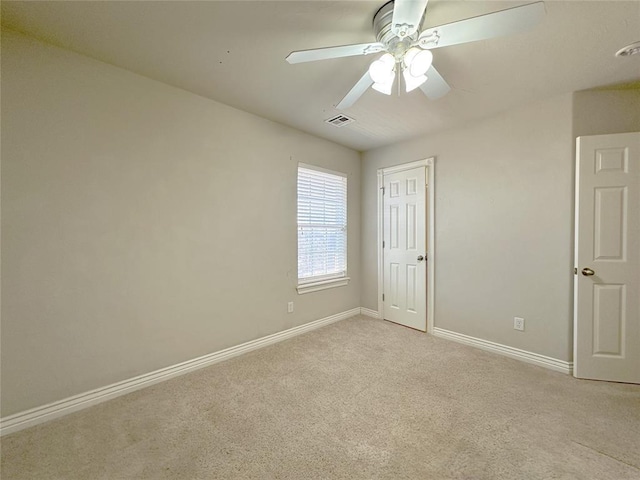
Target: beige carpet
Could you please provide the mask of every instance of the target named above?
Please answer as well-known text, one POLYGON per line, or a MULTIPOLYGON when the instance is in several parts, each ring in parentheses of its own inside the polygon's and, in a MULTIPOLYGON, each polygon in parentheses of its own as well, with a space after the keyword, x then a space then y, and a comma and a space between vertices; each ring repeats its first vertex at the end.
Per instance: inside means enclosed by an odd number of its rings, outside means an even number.
POLYGON ((2 438, 2 479, 343 479, 640 479, 640 386, 585 381, 433 337, 382 321, 356 317, 108 402, 49 423, 2 438))

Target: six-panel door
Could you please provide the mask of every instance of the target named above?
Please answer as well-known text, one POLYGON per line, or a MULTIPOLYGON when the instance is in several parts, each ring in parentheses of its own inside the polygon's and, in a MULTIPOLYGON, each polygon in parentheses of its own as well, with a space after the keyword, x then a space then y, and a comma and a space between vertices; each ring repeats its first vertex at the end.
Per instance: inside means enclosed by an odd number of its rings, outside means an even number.
POLYGON ((575 302, 574 337, 574 376, 581 378, 640 383, 640 140, 640 133, 580 137, 577 141, 575 302))
POLYGON ((426 263, 427 265, 425 199, 426 171, 424 166, 411 169, 390 174, 384 176, 384 200, 383 231, 384 244, 383 251, 384 297, 384 319, 426 332, 426 263))

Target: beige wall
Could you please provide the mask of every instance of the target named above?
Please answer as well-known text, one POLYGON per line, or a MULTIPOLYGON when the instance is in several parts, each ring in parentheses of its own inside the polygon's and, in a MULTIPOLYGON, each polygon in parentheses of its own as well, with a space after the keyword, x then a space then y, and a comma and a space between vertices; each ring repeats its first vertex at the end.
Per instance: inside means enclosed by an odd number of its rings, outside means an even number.
POLYGON ((360 156, 357 152, 137 75, 15 34, 2 32, 2 412, 4 416, 183 361, 359 306, 360 280, 359 272, 360 156), (348 173, 349 199, 349 286, 298 296, 296 292, 296 168, 299 161, 348 173), (287 301, 295 301, 295 314, 286 314, 287 301))
POLYGON ((640 131, 640 87, 634 89, 598 90, 575 92, 573 96, 573 131, 574 137, 590 135, 624 133, 640 131))
POLYGON ((640 90, 577 92, 491 118, 461 128, 365 153, 361 171, 359 153, 189 93, 13 33, 2 32, 2 416, 8 415, 359 306, 377 310, 376 201, 376 169, 432 156, 436 156, 436 326, 564 360, 571 360, 571 315, 574 136, 640 130, 640 90), (349 178, 349 286, 301 296, 296 295, 295 178, 298 160, 346 172, 349 178), (515 315, 526 318, 526 332, 513 331, 512 322, 515 315), (286 302, 294 300, 296 313, 286 314, 286 302))
MULTIPOLYGON (((435 190, 436 253, 435 326, 564 360, 570 360, 571 350, 572 224, 573 171, 571 129, 572 95, 566 95, 478 122, 466 127, 367 152, 363 156, 362 197, 363 213, 362 238, 376 238, 376 173, 378 168, 407 162, 432 156, 436 157, 435 190), (525 333, 513 330, 513 316, 523 316, 526 321, 525 333)), ((376 242, 364 242, 362 252, 363 281, 361 299, 362 307, 377 309, 376 242)))
MULTIPOLYGON (((377 225, 376 208, 376 173, 378 168, 436 156, 436 261, 435 326, 567 361, 572 361, 572 296, 575 148, 575 136, 640 131, 640 92, 637 88, 576 92, 480 121, 466 127, 367 152, 363 158, 362 185, 362 239, 375 238, 377 225), (523 316, 526 322, 525 333, 513 330, 513 316, 523 316)), ((371 242, 363 242, 361 306, 377 310, 376 245, 371 242)))

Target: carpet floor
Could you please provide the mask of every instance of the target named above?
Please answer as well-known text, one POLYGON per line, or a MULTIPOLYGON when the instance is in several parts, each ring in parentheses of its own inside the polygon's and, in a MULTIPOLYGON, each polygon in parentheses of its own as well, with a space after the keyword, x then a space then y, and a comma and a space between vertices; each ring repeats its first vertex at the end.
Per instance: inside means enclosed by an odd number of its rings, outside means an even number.
POLYGON ((1 479, 492 479, 640 479, 640 386, 582 380, 452 342, 379 320, 355 317, 104 403, 48 423, 1 438, 1 479))

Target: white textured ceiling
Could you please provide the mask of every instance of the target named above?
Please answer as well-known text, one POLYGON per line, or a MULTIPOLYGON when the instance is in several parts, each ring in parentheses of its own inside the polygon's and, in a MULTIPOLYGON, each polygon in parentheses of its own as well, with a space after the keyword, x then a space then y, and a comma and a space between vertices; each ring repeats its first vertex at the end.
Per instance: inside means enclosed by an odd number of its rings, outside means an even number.
MULTIPOLYGON (((51 43, 359 150, 365 150, 454 126, 541 99, 579 90, 640 81, 640 55, 618 59, 614 54, 622 46, 640 40, 640 1, 545 1, 547 14, 540 26, 522 34, 434 50, 434 64, 453 89, 444 98, 431 102, 418 90, 388 97, 370 89, 353 107, 344 112, 357 121, 340 129, 323 122, 338 112, 334 107, 368 67, 373 57, 353 57, 290 65, 284 59, 291 50, 375 41, 370 22, 382 2, 361 1, 201 1, 145 1, 1 2, 3 25, 51 43)), ((531 2, 430 0, 424 28, 531 2)))

